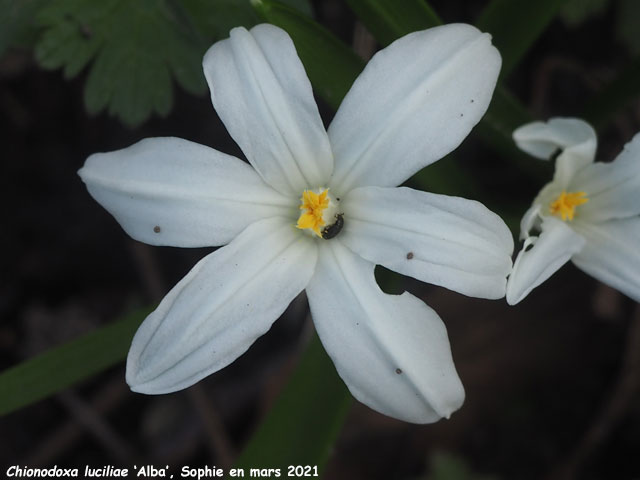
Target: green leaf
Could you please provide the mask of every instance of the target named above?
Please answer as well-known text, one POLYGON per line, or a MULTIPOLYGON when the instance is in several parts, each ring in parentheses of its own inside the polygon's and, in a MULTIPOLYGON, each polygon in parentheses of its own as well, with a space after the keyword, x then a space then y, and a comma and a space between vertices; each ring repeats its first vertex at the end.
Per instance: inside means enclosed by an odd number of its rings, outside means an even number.
POLYGON ((32 40, 35 35, 36 28, 34 20, 35 13, 45 0, 0 0, 0 32, 0 58, 8 47, 14 44, 32 40))
POLYGON ((506 77, 518 63, 531 46, 554 18, 566 0, 493 0, 484 10, 476 23, 477 27, 481 30, 491 33, 493 37, 493 42, 500 52, 503 59, 502 76, 506 77))
POLYGON ((637 57, 611 82, 589 100, 583 112, 582 117, 597 128, 601 128, 620 110, 629 106, 632 102, 640 97, 640 57, 637 57))
POLYGON ((519 170, 526 173, 532 179, 542 182, 548 181, 551 177, 553 166, 552 162, 533 161, 531 157, 525 154, 517 148, 512 138, 512 134, 515 129, 534 120, 528 110, 502 85, 498 84, 495 91, 490 105, 485 115, 476 128, 477 132, 485 143, 489 145, 501 154, 500 157, 517 166, 519 170))
POLYGON ((0 415, 8 413, 42 399, 93 375, 121 361, 125 358, 135 331, 144 318, 151 312, 150 307, 131 312, 121 320, 99 329, 67 344, 52 349, 3 372, 0 375, 0 415))
POLYGON ((627 46, 632 55, 640 55, 640 29, 638 23, 638 18, 640 18, 640 2, 637 0, 619 0, 616 17, 616 35, 619 41, 627 46))
POLYGON ((431 473, 425 477, 425 480, 497 480, 497 477, 488 475, 479 475, 474 473, 463 458, 446 452, 440 452, 436 451, 430 455, 429 462, 431 473))
POLYGON ((442 24, 441 19, 425 0, 404 0, 400 2, 396 0, 347 0, 347 4, 353 10, 369 31, 373 33, 380 44, 386 46, 398 38, 412 32, 425 29, 442 24))
POLYGON ((608 4, 610 0, 567 0, 561 10, 560 14, 565 23, 570 26, 578 26, 591 17, 602 14, 605 8, 608 4))
POLYGON ((201 58, 207 46, 180 22, 164 0, 104 0, 100 2, 90 2, 83 0, 53 0, 38 12, 37 21, 44 30, 35 50, 36 60, 46 69, 64 68, 65 77, 74 77, 96 57, 88 76, 84 97, 87 110, 94 114, 107 108, 110 114, 118 117, 128 126, 138 126, 154 112, 162 116, 168 113, 172 105, 172 75, 184 89, 200 95, 207 90, 201 70, 201 58))
POLYGON ((179 3, 187 13, 201 36, 211 43, 218 39, 227 37, 232 28, 241 25, 247 27, 251 27, 259 22, 259 18, 248 1, 228 0, 179 0, 179 3))
MULTIPOLYGON (((228 0, 178 0, 191 18, 200 35, 211 43, 218 39, 228 37, 230 31, 233 27, 240 26, 250 27, 260 22, 260 18, 252 7, 250 1, 228 0)), ((312 11, 309 0, 286 0, 282 1, 307 16, 312 16, 312 11)))
POLYGON ((308 76, 315 90, 332 108, 337 109, 355 79, 364 67, 365 62, 348 47, 327 30, 291 7, 279 2, 271 0, 251 0, 254 7, 260 16, 269 22, 286 30, 291 37, 308 76))
POLYGON ((281 476, 287 476, 286 466, 291 465, 306 465, 317 466, 321 474, 352 401, 346 386, 338 376, 330 359, 324 350, 316 334, 312 339, 296 369, 265 420, 258 429, 236 463, 235 468, 244 468, 247 472, 252 468, 282 468, 281 476))

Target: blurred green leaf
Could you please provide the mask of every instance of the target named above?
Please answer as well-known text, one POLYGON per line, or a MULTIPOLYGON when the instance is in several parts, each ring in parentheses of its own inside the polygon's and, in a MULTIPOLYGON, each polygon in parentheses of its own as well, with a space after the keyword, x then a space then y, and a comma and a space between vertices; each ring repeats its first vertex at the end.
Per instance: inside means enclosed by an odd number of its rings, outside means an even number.
POLYGON ((502 55, 503 63, 501 75, 506 78, 556 15, 566 0, 492 0, 479 17, 476 25, 480 30, 491 33, 493 37, 493 42, 502 55))
POLYGON ((619 110, 629 106, 632 102, 640 97, 640 57, 637 57, 612 81, 596 94, 588 101, 583 113, 582 117, 597 128, 603 127, 619 110))
POLYGON ((258 429, 236 463, 235 468, 282 468, 282 477, 287 476, 286 466, 291 465, 303 465, 317 466, 320 474, 325 465, 351 403, 351 396, 343 382, 338 376, 332 363, 321 344, 316 334, 312 339, 292 376, 265 420, 258 429))
POLYGON ((100 2, 89 2, 82 0, 54 0, 38 12, 37 20, 44 30, 35 50, 36 58, 42 67, 51 69, 64 68, 65 77, 74 77, 95 57, 87 81, 84 98, 87 109, 92 114, 107 108, 110 114, 118 117, 129 126, 138 126, 154 112, 162 116, 168 114, 172 105, 171 75, 188 91, 203 94, 206 88, 201 69, 201 59, 207 45, 198 41, 192 33, 177 21, 174 14, 163 0, 104 0, 100 2))
POLYGON ((486 475, 480 475, 473 472, 464 459, 453 454, 444 452, 436 452, 430 455, 429 461, 431 473, 424 478, 427 480, 497 480, 497 477, 486 475))
POLYGON ((636 0, 619 0, 616 17, 616 33, 618 40, 622 42, 629 50, 634 55, 640 55, 640 27, 638 21, 640 17, 640 1, 636 0))
POLYGON ((602 13, 609 2, 609 0, 567 0, 561 10, 560 14, 565 23, 570 26, 575 26, 579 25, 591 17, 596 16, 602 13))
POLYGON ((50 350, 5 371, 0 374, 0 415, 5 414, 49 396, 99 372, 121 361, 125 358, 135 331, 144 318, 150 313, 151 308, 144 308, 131 313, 122 319, 86 335, 76 340, 50 350))
POLYGON ((184 8, 201 36, 211 43, 218 39, 224 38, 228 36, 229 32, 233 27, 240 26, 250 27, 260 22, 259 18, 248 1, 228 0, 178 0, 178 4, 184 8))
MULTIPOLYGON (((174 0, 184 8, 191 18, 193 23, 201 36, 211 42, 221 38, 226 38, 233 27, 242 26, 249 27, 259 23, 260 19, 248 0, 174 0)), ((312 16, 312 8, 309 0, 283 0, 283 2, 305 15, 312 16)))
POLYGON ((550 178, 553 170, 553 162, 532 161, 531 157, 525 154, 517 148, 512 138, 512 134, 515 129, 534 120, 528 110, 505 88, 499 83, 495 91, 490 105, 485 115, 476 128, 483 141, 500 153, 502 158, 517 166, 519 170, 526 173, 530 177, 537 180, 547 182, 550 178))
POLYGON ((10 45, 34 39, 36 28, 34 18, 35 13, 45 0, 0 0, 0 10, 2 13, 0 16, 0 58, 6 50, 10 45))
POLYGON ((302 15, 291 7, 277 1, 269 0, 252 0, 255 9, 263 19, 286 30, 291 37, 308 76, 315 90, 332 108, 337 109, 355 79, 364 67, 365 62, 359 57, 347 46, 327 30, 309 18, 302 15))
POLYGON ((382 46, 386 46, 398 38, 412 32, 425 29, 442 24, 442 22, 436 13, 425 0, 403 0, 399 2, 395 0, 346 0, 349 6, 382 46))

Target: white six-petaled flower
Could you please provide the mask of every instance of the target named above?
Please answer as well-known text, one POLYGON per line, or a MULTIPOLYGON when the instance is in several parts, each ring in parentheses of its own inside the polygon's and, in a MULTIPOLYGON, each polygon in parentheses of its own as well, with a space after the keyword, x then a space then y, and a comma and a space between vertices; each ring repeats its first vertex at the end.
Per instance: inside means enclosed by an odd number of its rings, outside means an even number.
POLYGON ((517 257, 507 285, 507 302, 512 305, 519 302, 570 259, 577 267, 640 302, 640 168, 640 134, 636 135, 612 163, 594 163, 597 140, 593 128, 583 120, 572 118, 552 118, 547 123, 535 122, 523 126, 514 131, 513 136, 519 148, 535 157, 546 160, 559 151, 556 161, 554 178, 540 192, 521 221, 521 237, 525 244, 517 257), (531 236, 532 229, 541 232, 536 236, 531 236))
POLYGON ((383 293, 374 280, 375 264, 469 295, 494 299, 504 297, 514 241, 501 219, 478 202, 395 187, 419 170, 455 149, 487 110, 502 61, 489 36, 468 25, 455 24, 409 34, 375 55, 349 91, 327 132, 323 127, 308 78, 287 33, 271 25, 233 29, 229 38, 213 45, 202 60, 214 107, 251 165, 213 149, 176 138, 152 138, 115 152, 91 155, 79 173, 92 196, 104 206, 133 238, 150 244, 189 247, 227 245, 206 256, 171 290, 135 334, 127 361, 127 381, 134 391, 157 394, 181 390, 231 363, 265 332, 299 293, 306 290, 316 330, 343 380, 357 399, 382 413, 411 422, 426 423, 451 415, 464 401, 464 391, 453 364, 446 329, 437 314, 417 298, 407 293, 397 296, 383 293))

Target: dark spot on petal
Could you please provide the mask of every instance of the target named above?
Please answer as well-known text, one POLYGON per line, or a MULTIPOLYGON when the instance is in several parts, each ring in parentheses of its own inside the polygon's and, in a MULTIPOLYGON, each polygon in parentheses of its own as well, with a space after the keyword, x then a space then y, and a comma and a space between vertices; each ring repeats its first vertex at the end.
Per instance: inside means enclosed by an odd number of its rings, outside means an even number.
POLYGON ((410 260, 414 258, 414 253, 412 252, 408 252, 406 256, 407 259, 410 260))
POLYGON ((401 374, 403 373, 401 369, 400 368, 396 368, 395 372, 397 373, 395 374, 401 374))
POLYGON ((156 233, 160 233, 161 231, 161 227, 157 225, 155 227, 154 225, 153 231, 156 233))

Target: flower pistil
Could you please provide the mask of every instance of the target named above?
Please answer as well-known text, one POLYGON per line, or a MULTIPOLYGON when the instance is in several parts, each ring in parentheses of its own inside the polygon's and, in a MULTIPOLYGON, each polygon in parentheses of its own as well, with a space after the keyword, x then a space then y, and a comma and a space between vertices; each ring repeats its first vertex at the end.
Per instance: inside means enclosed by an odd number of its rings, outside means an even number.
POLYGON ((572 221, 575 215, 575 208, 588 202, 588 199, 585 192, 581 191, 575 192, 567 192, 563 190, 559 196, 550 204, 550 210, 551 214, 561 217, 563 221, 572 221))
POLYGON ((342 227, 343 222, 342 213, 338 213, 338 201, 330 195, 328 189, 318 189, 318 192, 311 190, 304 190, 301 199, 300 211, 302 210, 297 222, 296 227, 300 229, 307 229, 313 232, 316 236, 327 239, 335 236, 342 227))

